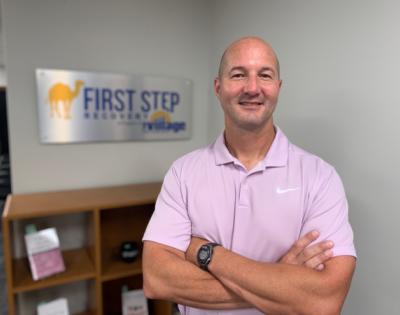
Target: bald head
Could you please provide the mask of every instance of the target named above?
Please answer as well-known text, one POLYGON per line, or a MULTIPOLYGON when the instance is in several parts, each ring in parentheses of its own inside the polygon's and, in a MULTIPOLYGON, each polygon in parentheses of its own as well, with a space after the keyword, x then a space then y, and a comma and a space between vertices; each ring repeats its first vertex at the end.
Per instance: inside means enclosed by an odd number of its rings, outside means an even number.
MULTIPOLYGON (((280 77, 280 68, 279 61, 276 54, 272 48, 267 42, 262 39, 258 37, 243 37, 233 42, 227 47, 222 56, 220 61, 218 73, 218 77, 221 78, 227 66, 229 58, 231 57, 233 53, 239 49, 246 49, 246 46, 253 47, 256 45, 263 47, 267 53, 272 55, 274 57, 275 61, 278 78, 280 77)), ((247 48, 250 49, 252 48, 247 48)))

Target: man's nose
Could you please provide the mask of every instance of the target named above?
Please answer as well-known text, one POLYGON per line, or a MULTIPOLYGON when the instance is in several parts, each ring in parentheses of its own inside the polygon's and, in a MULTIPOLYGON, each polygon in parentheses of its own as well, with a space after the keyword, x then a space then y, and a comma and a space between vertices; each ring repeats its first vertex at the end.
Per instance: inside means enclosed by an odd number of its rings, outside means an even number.
POLYGON ((245 89, 244 87, 245 92, 251 95, 254 95, 259 93, 260 92, 260 88, 257 76, 249 76, 246 82, 245 89))

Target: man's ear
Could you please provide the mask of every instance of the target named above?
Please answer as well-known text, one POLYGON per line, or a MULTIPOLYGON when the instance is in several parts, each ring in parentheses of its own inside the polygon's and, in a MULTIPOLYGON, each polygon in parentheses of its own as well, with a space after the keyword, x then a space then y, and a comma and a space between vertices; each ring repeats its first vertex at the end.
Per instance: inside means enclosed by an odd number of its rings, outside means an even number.
POLYGON ((215 95, 219 98, 220 88, 220 81, 219 77, 216 77, 214 80, 214 91, 215 95))

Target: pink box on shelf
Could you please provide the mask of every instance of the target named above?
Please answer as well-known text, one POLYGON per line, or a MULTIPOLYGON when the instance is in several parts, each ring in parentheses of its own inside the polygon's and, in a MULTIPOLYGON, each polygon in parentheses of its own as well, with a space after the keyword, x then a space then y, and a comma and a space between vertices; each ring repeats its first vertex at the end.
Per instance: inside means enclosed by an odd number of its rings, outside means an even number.
POLYGON ((29 261, 33 279, 38 280, 65 271, 65 267, 64 262, 60 248, 60 245, 57 233, 55 228, 49 228, 37 232, 31 233, 25 235, 25 241, 27 249, 29 261))

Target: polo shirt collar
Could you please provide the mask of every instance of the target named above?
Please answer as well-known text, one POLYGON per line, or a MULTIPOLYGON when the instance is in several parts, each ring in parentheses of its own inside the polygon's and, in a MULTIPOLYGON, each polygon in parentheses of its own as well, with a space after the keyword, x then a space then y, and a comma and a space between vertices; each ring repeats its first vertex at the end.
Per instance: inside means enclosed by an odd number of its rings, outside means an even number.
MULTIPOLYGON (((268 152, 265 157, 261 162, 264 168, 271 167, 281 167, 287 165, 288 155, 289 142, 287 138, 283 132, 275 125, 276 134, 272 144, 268 152)), ((212 148, 214 152, 215 160, 216 165, 221 165, 231 163, 241 164, 228 150, 225 144, 224 133, 223 131, 218 137, 214 143, 212 148)))
POLYGON ((272 144, 263 161, 265 167, 282 167, 287 165, 288 157, 289 143, 288 139, 282 131, 281 131, 279 127, 275 126, 276 134, 272 144))
POLYGON ((237 159, 233 156, 230 153, 225 145, 224 132, 222 132, 218 137, 214 143, 213 148, 212 148, 214 152, 216 165, 221 165, 235 162, 237 159))

